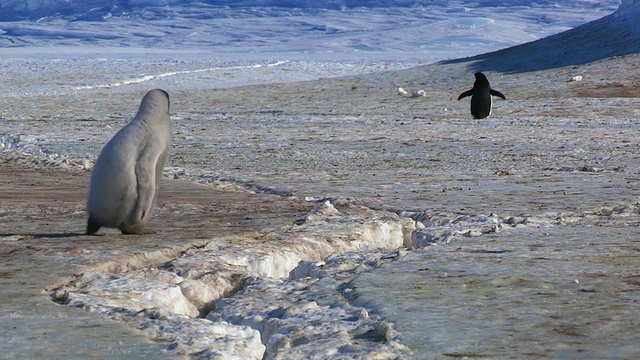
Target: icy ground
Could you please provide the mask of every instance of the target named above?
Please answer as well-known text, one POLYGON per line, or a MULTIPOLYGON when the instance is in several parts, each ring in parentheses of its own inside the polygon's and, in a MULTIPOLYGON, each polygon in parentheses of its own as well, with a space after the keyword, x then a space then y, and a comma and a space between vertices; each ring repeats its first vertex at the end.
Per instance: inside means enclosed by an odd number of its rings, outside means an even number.
MULTIPOLYGON (((637 28, 631 20, 639 14, 635 2, 627 1, 625 11, 560 39, 575 45, 574 39, 598 35, 600 30, 632 35, 612 50, 598 43, 577 47, 603 50, 597 62, 585 63, 577 57, 572 65, 538 72, 520 72, 532 63, 503 61, 513 67, 506 73, 486 69, 492 84, 510 100, 496 102, 493 118, 480 121, 469 119, 467 103, 454 101, 458 93, 470 85, 472 68, 516 58, 527 46, 468 62, 440 63, 401 71, 383 72, 386 63, 357 61, 328 65, 328 71, 370 74, 298 83, 290 81, 324 77, 320 63, 309 61, 207 61, 206 57, 186 58, 178 52, 160 61, 155 54, 78 60, 63 55, 53 61, 36 57, 25 70, 23 58, 6 57, 7 76, 15 88, 2 94, 2 161, 27 165, 87 170, 104 142, 130 118, 146 88, 171 88, 175 139, 171 166, 166 169, 167 183, 188 180, 235 191, 274 193, 308 201, 314 208, 292 224, 264 229, 248 229, 247 233, 228 238, 174 239, 187 247, 165 262, 153 251, 102 264, 70 276, 50 293, 56 301, 120 320, 166 346, 168 355, 189 354, 212 358, 297 358, 360 357, 383 358, 423 356, 469 357, 532 356, 571 357, 584 353, 603 354, 598 334, 618 340, 617 354, 623 357, 635 353, 637 340, 627 325, 634 324, 637 276, 629 267, 636 260, 633 229, 638 223, 638 162, 637 55, 606 59, 607 51, 637 52, 637 28), (527 333, 528 314, 512 311, 524 304, 539 316, 532 348, 508 337, 527 333), (425 89, 426 97, 407 98, 396 95, 397 88, 425 89), (500 296, 531 297, 531 302, 500 302, 500 296), (420 314, 422 322, 412 322, 411 314, 420 314), (262 85, 229 88, 248 82, 262 85), (600 324, 594 332, 588 322, 600 324), (589 304, 569 307, 567 303, 589 304)), ((155 216, 197 217, 212 210, 161 200, 155 216)), ((84 219, 81 204, 67 212, 80 228, 84 219)), ((21 216, 6 210, 6 220, 21 216)), ((18 234, 6 241, 22 241, 18 234)), ((552 47, 548 53, 567 49, 552 47)))

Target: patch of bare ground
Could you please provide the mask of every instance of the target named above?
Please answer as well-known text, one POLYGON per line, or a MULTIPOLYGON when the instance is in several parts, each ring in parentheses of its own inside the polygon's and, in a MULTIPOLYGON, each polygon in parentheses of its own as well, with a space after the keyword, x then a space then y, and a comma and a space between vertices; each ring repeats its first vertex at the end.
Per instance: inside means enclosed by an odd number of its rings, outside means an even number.
POLYGON ((591 88, 579 89, 576 93, 578 97, 608 98, 635 98, 640 97, 640 87, 636 86, 627 86, 615 84, 608 84, 599 87, 591 88))

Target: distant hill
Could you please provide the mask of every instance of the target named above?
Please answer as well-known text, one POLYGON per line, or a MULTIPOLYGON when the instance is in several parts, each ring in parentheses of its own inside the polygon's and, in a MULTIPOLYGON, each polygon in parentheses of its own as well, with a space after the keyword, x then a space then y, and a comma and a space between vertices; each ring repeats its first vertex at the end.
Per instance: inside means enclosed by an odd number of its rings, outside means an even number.
POLYGON ((583 64, 610 57, 640 53, 640 0, 622 0, 620 7, 616 12, 597 20, 590 22, 569 30, 531 42, 468 58, 446 61, 445 63, 465 62, 471 60, 477 60, 472 64, 473 71, 527 72, 572 65, 583 64))

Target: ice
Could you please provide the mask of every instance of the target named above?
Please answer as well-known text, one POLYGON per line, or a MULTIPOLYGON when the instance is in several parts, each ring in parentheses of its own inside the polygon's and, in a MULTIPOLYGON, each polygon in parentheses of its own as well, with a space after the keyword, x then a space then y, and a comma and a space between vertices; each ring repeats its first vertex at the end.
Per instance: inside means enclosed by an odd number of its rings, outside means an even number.
POLYGON ((234 59, 258 56, 291 60, 336 59, 387 58, 391 53, 395 59, 409 59, 418 57, 429 62, 491 51, 544 37, 611 13, 620 3, 612 0, 607 2, 585 1, 580 2, 566 1, 544 4, 526 1, 476 3, 472 5, 462 1, 424 2, 418 1, 361 2, 347 3, 329 1, 293 3, 287 2, 204 2, 170 1, 171 7, 160 3, 142 4, 111 2, 46 1, 30 3, 27 11, 21 2, 9 1, 3 4, 3 9, 14 9, 1 25, 0 46, 10 47, 39 46, 82 46, 155 48, 177 50, 191 49, 215 53, 215 58, 234 59))
MULTIPOLYGON (((183 294, 178 284, 182 282, 180 278, 164 279, 160 282, 151 280, 153 274, 146 273, 138 274, 134 272, 126 275, 117 277, 99 273, 85 273, 76 280, 80 293, 84 289, 92 289, 94 296, 103 297, 107 302, 102 306, 119 306, 136 311, 140 311, 146 308, 158 308, 168 312, 194 317, 198 316, 198 310, 183 294), (108 295, 97 293, 95 289, 108 289, 108 295)), ((80 306, 88 301, 83 299, 85 294, 68 294, 67 300, 70 306, 80 306)))
MULTIPOLYGON (((158 268, 138 269, 134 266, 118 273, 88 272, 78 276, 69 284, 55 290, 54 299, 65 304, 104 314, 114 318, 126 317, 150 333, 165 328, 162 332, 183 351, 194 352, 202 348, 216 349, 218 342, 224 342, 226 346, 244 347, 253 352, 265 345, 269 353, 286 352, 300 356, 306 353, 319 357, 333 355, 337 344, 353 343, 354 347, 344 352, 394 352, 393 346, 403 349, 402 345, 378 344, 358 344, 353 337, 368 330, 378 322, 365 316, 358 325, 349 320, 317 326, 329 314, 339 318, 352 317, 359 318, 364 309, 349 307, 335 290, 335 281, 326 273, 329 265, 336 271, 357 273, 371 267, 362 265, 357 261, 342 262, 329 259, 324 262, 317 261, 332 254, 383 248, 394 249, 403 246, 405 235, 413 230, 413 224, 391 213, 377 213, 365 208, 348 206, 340 211, 326 200, 293 226, 262 235, 263 240, 269 239, 267 248, 255 248, 249 239, 233 239, 224 245, 208 244, 196 250, 185 251, 181 257, 171 260, 158 268), (313 274, 326 279, 315 284, 317 295, 326 300, 298 302, 291 292, 298 293, 303 284, 316 282, 308 274, 313 274), (304 342, 309 343, 308 347, 287 350, 301 328, 307 329, 304 342), (186 340, 190 330, 184 327, 194 327, 198 333, 205 333, 205 338, 194 343, 186 340), (221 329, 212 332, 208 327, 198 328, 204 315, 221 329), (268 294, 264 301, 256 302, 252 295, 256 293, 268 294), (239 299, 247 299, 247 304, 227 307, 239 299), (275 309, 282 309, 277 320, 268 314, 275 309), (241 290, 243 295, 228 299, 224 298, 241 290), (255 334, 260 334, 262 342, 255 343, 255 334), (259 330, 254 333, 247 331, 246 326, 259 330), (216 313, 209 313, 214 302, 216 313), (232 335, 239 332, 243 335, 236 338, 232 335)), ((367 255, 374 265, 379 254, 367 255)))
POLYGON ((466 17, 464 18, 457 19, 452 22, 455 27, 470 28, 477 28, 486 26, 494 24, 495 22, 492 18, 474 17, 466 17))
MULTIPOLYGON (((289 7, 290 2, 242 2, 237 4, 267 7, 221 9, 205 3, 149 1, 129 2, 126 12, 119 3, 39 2, 1 2, 20 16, 44 16, 38 21, 0 23, 3 45, 0 60, 8 64, 1 76, 7 84, 0 98, 13 111, 2 113, 1 151, 12 161, 34 161, 43 166, 89 168, 102 142, 130 118, 126 110, 143 88, 167 86, 178 94, 196 89, 220 89, 222 105, 204 97, 175 102, 176 164, 166 169, 167 176, 206 183, 219 182, 238 191, 262 191, 306 197, 318 207, 285 229, 254 229, 254 236, 210 239, 159 265, 134 263, 77 274, 54 291, 54 300, 129 323, 153 339, 163 339, 172 353, 211 357, 264 358, 411 357, 426 334, 433 334, 441 350, 463 355, 463 338, 448 349, 446 342, 456 336, 449 319, 458 299, 445 296, 436 299, 453 310, 440 318, 437 309, 413 322, 412 316, 429 303, 419 285, 426 263, 438 258, 431 269, 446 277, 478 271, 478 277, 503 287, 520 285, 523 279, 490 279, 493 258, 512 251, 510 237, 523 233, 541 235, 578 222, 594 225, 610 212, 572 213, 554 199, 541 198, 537 206, 552 208, 530 217, 531 205, 524 199, 505 205, 500 199, 531 191, 526 179, 511 180, 527 172, 515 161, 503 170, 510 151, 521 151, 544 169, 545 191, 562 193, 567 183, 589 194, 580 204, 590 209, 604 201, 619 201, 607 191, 630 188, 627 179, 611 179, 603 191, 602 182, 617 167, 604 158, 595 158, 589 144, 575 142, 557 151, 573 161, 562 165, 541 149, 554 141, 538 144, 538 132, 571 131, 585 119, 603 119, 603 128, 636 133, 633 100, 609 99, 601 101, 624 115, 611 122, 590 114, 573 113, 555 122, 517 132, 504 123, 515 117, 522 125, 543 123, 529 108, 542 105, 530 99, 521 107, 513 102, 502 105, 501 113, 484 122, 471 124, 441 110, 452 101, 428 98, 451 90, 441 81, 442 91, 433 91, 429 72, 398 76, 412 84, 384 83, 354 77, 347 90, 326 88, 295 94, 291 107, 302 110, 291 116, 285 107, 271 108, 268 96, 280 97, 275 88, 290 96, 288 82, 401 69, 443 59, 477 54, 540 38, 611 12, 619 2, 558 2, 547 9, 534 2, 481 1, 477 7, 459 2, 393 2, 411 8, 388 8, 389 3, 369 3, 307 2, 300 8, 289 7), (349 101, 349 91, 376 95, 375 113, 363 111, 355 101, 346 114, 331 114, 332 108, 318 108, 307 98, 323 96, 337 90, 349 101), (415 181, 429 171, 450 174, 454 163, 467 166, 465 175, 440 183, 415 181), (405 107, 396 124, 388 127, 390 108, 415 99, 415 108, 405 107), (428 89, 413 99, 395 96, 399 86, 428 89), (63 103, 66 96, 93 101, 70 107, 63 103), (244 92, 249 84, 265 84, 263 94, 244 92), (432 321, 442 325, 442 335, 424 328, 432 321), (483 211, 497 204, 510 211, 496 214, 483 211), (469 270, 465 256, 473 257, 479 268, 469 270), (441 107, 422 109, 424 97, 441 107), (451 208, 420 211, 436 204, 445 204, 451 208), (437 149, 433 140, 457 150, 437 149), (371 155, 372 143, 384 155, 371 155), (42 115, 44 109, 58 116, 52 119, 42 115), (379 88, 388 88, 388 97, 380 96, 379 88), (370 201, 366 207, 349 198, 370 201), (509 173, 516 174, 507 181, 499 177, 509 173), (577 172, 594 173, 585 180, 577 172), (406 166, 385 168, 387 162, 406 166), (359 171, 374 169, 375 177, 359 171), (440 118, 449 120, 443 131, 440 118), (486 241, 500 244, 482 248, 486 241), (386 291, 391 297, 376 301, 386 291), (455 140, 442 141, 455 132, 455 140), (464 162, 473 155, 474 165, 464 162), (238 140, 238 133, 251 135, 238 140)), ((557 49, 576 52, 568 61, 578 63, 638 49, 638 2, 628 0, 611 16, 539 43, 545 56, 557 49), (596 46, 557 47, 553 41, 563 39, 569 42, 594 33, 596 46), (614 48, 597 47, 612 34, 627 34, 614 48)), ((506 50, 504 64, 480 57, 476 66, 496 70, 521 71, 561 65, 553 55, 549 63, 527 58, 517 48, 506 50)), ((499 275, 528 270, 526 260, 537 260, 535 239, 521 244, 521 254, 499 275)), ((588 111, 596 100, 561 99, 544 102, 549 111, 588 111)), ((613 208, 613 215, 633 221, 637 208, 626 203, 613 208)), ((600 139, 598 146, 620 149, 625 145, 612 138, 600 139)), ((498 78, 515 93, 521 76, 498 78)), ((594 84, 594 74, 586 72, 580 84, 594 84)), ((539 279, 563 275, 538 269, 539 279)), ((430 295, 448 295, 447 282, 430 295)), ((564 265, 574 280, 590 269, 576 272, 564 265)), ((462 73, 442 67, 457 82, 462 73)), ((577 75, 563 73, 562 87, 577 75)), ((461 314, 459 320, 477 326, 461 314)), ((476 284, 473 278, 459 288, 476 284)))
POLYGON ((596 275, 614 274, 618 278, 625 278, 635 266, 625 261, 604 261, 597 264, 580 262, 577 258, 589 258, 599 253, 605 258, 615 253, 618 260, 626 257, 625 243, 638 234, 633 228, 629 238, 611 237, 605 228, 560 227, 549 233, 548 229, 494 234, 483 240, 458 240, 455 246, 432 246, 423 252, 408 254, 405 259, 360 275, 352 283, 357 294, 355 305, 364 306, 395 324, 395 329, 405 336, 403 343, 412 347, 424 358, 432 358, 447 354, 493 358, 528 357, 533 353, 544 353, 546 357, 580 357, 588 351, 591 357, 633 358, 637 352, 632 328, 638 317, 629 318, 631 304, 635 301, 625 290, 615 291, 616 286, 624 288, 623 281, 608 284, 596 275), (615 306, 621 306, 620 316, 601 317, 593 314, 612 313, 615 306), (608 346, 608 340, 614 333, 619 345, 615 349, 608 346), (402 273, 406 282, 396 282, 390 273, 402 273), (585 295, 596 291, 606 293, 603 298, 585 295), (424 323, 431 331, 418 332, 424 323), (555 306, 556 300, 563 305, 555 306))
POLYGON ((4 28, 5 35, 17 37, 26 36, 30 36, 42 38, 60 38, 77 39, 81 40, 86 39, 99 39, 112 40, 121 38, 121 36, 115 35, 105 34, 101 32, 95 32, 66 30, 56 30, 32 28, 20 27, 13 28, 9 27, 4 28))
POLYGON ((216 304, 216 309, 206 317, 214 321, 226 320, 235 323, 246 324, 261 331, 263 343, 268 347, 264 358, 295 357, 316 358, 362 356, 378 358, 388 358, 401 355, 409 355, 408 349, 398 342, 397 335, 391 325, 361 307, 354 307, 345 301, 340 289, 358 274, 378 265, 385 258, 395 258, 399 254, 377 251, 372 253, 348 254, 329 257, 326 262, 302 262, 299 267, 316 267, 311 276, 283 282, 265 279, 252 284, 232 298, 222 299, 216 304), (258 305, 252 298, 252 293, 268 294, 258 305))

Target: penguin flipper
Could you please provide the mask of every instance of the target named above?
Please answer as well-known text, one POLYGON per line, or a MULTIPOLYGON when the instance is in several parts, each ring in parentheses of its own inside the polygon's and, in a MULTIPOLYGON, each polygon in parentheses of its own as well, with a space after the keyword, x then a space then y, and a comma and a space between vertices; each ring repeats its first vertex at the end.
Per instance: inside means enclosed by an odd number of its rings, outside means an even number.
POLYGON ((473 89, 469 89, 471 90, 466 91, 459 95, 458 99, 456 100, 459 100, 465 97, 470 96, 472 95, 473 91, 473 89))
POLYGON ((492 89, 490 89, 490 94, 494 96, 497 96, 505 100, 506 100, 506 97, 500 92, 496 90, 492 89))

